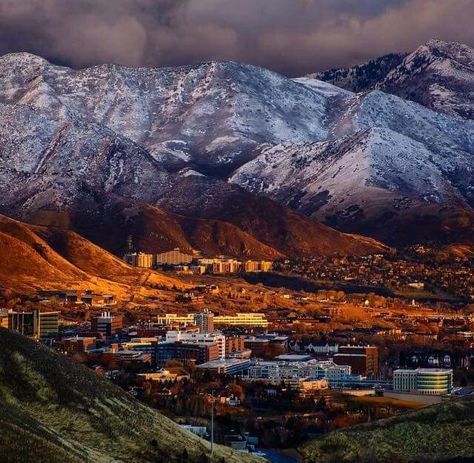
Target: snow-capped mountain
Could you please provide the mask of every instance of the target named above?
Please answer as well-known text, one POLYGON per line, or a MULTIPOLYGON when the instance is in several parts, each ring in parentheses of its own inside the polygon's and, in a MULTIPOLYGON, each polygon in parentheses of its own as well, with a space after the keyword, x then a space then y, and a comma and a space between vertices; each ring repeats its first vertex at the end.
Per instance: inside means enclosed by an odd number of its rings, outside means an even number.
POLYGON ((299 145, 289 144, 261 146, 254 160, 239 168, 230 180, 258 194, 264 194, 316 218, 345 230, 359 230, 367 225, 407 211, 418 212, 431 208, 453 207, 470 208, 474 207, 474 121, 462 121, 430 111, 419 105, 378 91, 365 94, 354 94, 346 100, 346 108, 330 127, 329 141, 299 145))
POLYGON ((354 92, 360 92, 377 89, 417 102, 433 110, 468 119, 474 119, 474 50, 466 45, 458 43, 448 43, 438 40, 431 40, 409 54, 390 54, 351 68, 341 69, 335 69, 315 74, 310 77, 328 82, 354 92))
MULTIPOLYGON (((420 105, 379 91, 358 94, 311 78, 289 79, 261 68, 229 62, 160 69, 132 69, 108 64, 78 71, 53 65, 39 57, 22 53, 0 57, 0 184, 5 192, 0 203, 0 212, 26 218, 45 210, 87 210, 80 218, 87 221, 103 203, 123 198, 135 204, 150 204, 185 216, 231 223, 270 247, 280 240, 277 229, 302 248, 305 228, 329 243, 331 229, 313 228, 315 223, 272 202, 259 201, 253 194, 263 195, 343 230, 360 230, 378 236, 372 225, 389 217, 395 223, 398 217, 436 211, 447 207, 472 210, 474 197, 474 121, 439 114, 420 105), (252 208, 265 218, 257 217, 252 208)), ((276 247, 284 254, 291 251, 280 242, 276 247)), ((320 249, 309 243, 303 243, 306 250, 320 249)))
POLYGON ((301 143, 327 139, 327 128, 331 115, 331 97, 315 88, 304 87, 289 79, 261 68, 229 62, 213 62, 175 68, 147 69, 132 69, 108 64, 78 71, 52 65, 39 57, 27 54, 11 54, 0 58, 0 102, 7 104, 26 104, 47 114, 61 111, 87 122, 101 124, 145 147, 156 160, 171 168, 179 168, 188 165, 196 165, 204 171, 230 170, 248 159, 248 153, 258 144, 266 142, 275 143, 301 143))

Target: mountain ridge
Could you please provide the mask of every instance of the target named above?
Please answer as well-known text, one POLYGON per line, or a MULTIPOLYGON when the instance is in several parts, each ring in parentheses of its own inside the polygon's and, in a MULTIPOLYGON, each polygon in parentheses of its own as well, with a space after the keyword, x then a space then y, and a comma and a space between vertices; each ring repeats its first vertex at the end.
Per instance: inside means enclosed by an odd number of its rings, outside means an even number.
POLYGON ((451 115, 468 119, 474 119, 474 52, 471 48, 464 44, 433 39, 422 45, 410 53, 389 54, 350 68, 334 69, 310 75, 310 76, 355 92, 362 92, 377 89, 417 102, 431 109, 451 115))
MULTIPOLYGON (((443 115, 378 90, 356 94, 310 78, 289 79, 261 68, 230 62, 213 62, 177 68, 137 69, 105 65, 78 71, 52 65, 32 55, 8 55, 0 59, 0 138, 4 141, 0 159, 0 184, 10 186, 0 204, 0 211, 26 221, 48 210, 79 217, 94 221, 103 200, 112 197, 164 209, 169 213, 187 218, 189 231, 202 229, 193 239, 220 235, 234 250, 245 245, 247 235, 287 256, 289 247, 268 228, 284 217, 303 223, 303 218, 286 211, 288 207, 347 233, 363 232, 397 245, 396 236, 385 236, 371 226, 389 216, 395 229, 406 214, 423 215, 425 210, 444 207, 472 209, 474 123, 443 115), (240 199, 241 209, 232 216, 221 205, 237 197, 246 198, 268 219, 259 223, 268 233, 252 224, 250 211, 240 199), (265 195, 285 206, 281 210, 254 195, 265 195), (231 228, 239 234, 240 245, 230 239, 231 228), (270 151, 278 162, 271 164, 265 160, 270 151), (190 227, 190 219, 214 220, 213 224, 195 221, 190 227), (421 168, 426 181, 413 173, 421 168), (237 194, 230 182, 243 188, 237 194), (255 196, 246 196, 245 189, 255 196)), ((297 255, 318 251, 317 243, 307 246, 291 249, 297 255)), ((313 230, 315 239, 322 231, 313 230)))

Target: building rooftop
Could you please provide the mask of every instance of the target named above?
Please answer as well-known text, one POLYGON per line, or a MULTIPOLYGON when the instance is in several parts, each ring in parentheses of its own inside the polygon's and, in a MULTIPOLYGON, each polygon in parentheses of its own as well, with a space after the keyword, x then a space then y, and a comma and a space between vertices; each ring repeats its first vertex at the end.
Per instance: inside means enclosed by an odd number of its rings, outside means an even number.
POLYGON ((300 354, 284 354, 276 357, 276 360, 283 361, 298 362, 303 361, 307 361, 312 359, 312 355, 300 354))

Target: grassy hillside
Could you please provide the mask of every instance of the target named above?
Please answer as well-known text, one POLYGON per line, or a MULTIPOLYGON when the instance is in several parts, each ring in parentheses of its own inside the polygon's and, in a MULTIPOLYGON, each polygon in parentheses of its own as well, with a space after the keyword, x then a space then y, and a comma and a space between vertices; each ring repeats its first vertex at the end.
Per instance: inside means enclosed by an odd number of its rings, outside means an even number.
POLYGON ((176 462, 186 448, 190 461, 241 462, 260 461, 248 455, 237 453, 226 447, 218 447, 212 460, 204 460, 203 455, 209 455, 209 444, 188 432, 182 430, 172 421, 134 399, 123 391, 86 368, 79 365, 41 345, 16 333, 0 328, 0 459, 2 463, 17 462, 25 463, 110 462, 176 462))
POLYGON ((466 397, 410 412, 394 417, 337 431, 305 444, 300 450, 306 462, 330 463, 341 462, 417 462, 474 461, 474 397, 466 397))

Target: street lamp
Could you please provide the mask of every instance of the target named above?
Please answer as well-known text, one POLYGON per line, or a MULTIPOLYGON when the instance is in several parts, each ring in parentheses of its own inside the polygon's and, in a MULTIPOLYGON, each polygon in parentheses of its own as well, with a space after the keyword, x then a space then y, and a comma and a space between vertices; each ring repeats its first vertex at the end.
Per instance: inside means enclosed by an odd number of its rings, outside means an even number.
POLYGON ((211 445, 210 449, 211 453, 211 457, 213 455, 214 447, 214 426, 215 406, 215 400, 214 391, 213 389, 210 395, 211 399, 211 445))

